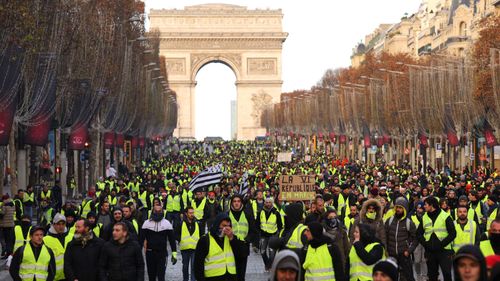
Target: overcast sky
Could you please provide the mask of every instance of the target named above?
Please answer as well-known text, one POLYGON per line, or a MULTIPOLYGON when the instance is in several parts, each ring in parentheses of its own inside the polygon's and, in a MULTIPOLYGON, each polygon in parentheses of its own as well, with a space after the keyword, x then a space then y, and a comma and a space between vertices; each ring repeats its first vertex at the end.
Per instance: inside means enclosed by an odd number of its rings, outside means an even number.
MULTIPOLYGON (((376 28, 380 23, 397 23, 405 13, 412 14, 416 12, 422 0, 315 0, 303 1, 281 0, 228 0, 222 1, 170 0, 146 0, 146 9, 173 8, 181 9, 186 6, 218 2, 246 6, 251 9, 260 8, 282 9, 284 14, 283 29, 290 34, 283 45, 283 92, 299 89, 308 89, 319 81, 325 71, 330 68, 346 67, 350 65, 350 57, 353 47, 376 28)), ((230 97, 235 98, 235 85, 226 85, 221 89, 220 83, 231 77, 230 83, 234 83, 234 76, 228 68, 213 64, 209 64, 200 71, 197 77, 198 85, 196 89, 197 100, 196 104, 205 105, 216 98, 220 108, 215 112, 210 112, 208 106, 198 106, 196 110, 197 118, 197 127, 196 138, 202 138, 207 135, 214 136, 222 136, 227 139, 230 133, 229 118, 230 114, 229 101, 230 97)))

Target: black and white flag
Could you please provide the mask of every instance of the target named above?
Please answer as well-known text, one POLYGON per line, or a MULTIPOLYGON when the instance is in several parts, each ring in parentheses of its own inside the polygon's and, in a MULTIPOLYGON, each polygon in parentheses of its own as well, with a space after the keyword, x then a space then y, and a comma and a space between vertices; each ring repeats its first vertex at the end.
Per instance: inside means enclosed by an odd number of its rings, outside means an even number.
POLYGON ((249 189, 248 172, 245 172, 242 177, 242 179, 240 187, 239 194, 244 195, 248 193, 249 189))
POLYGON ((202 189, 211 185, 220 183, 221 180, 223 175, 222 170, 222 164, 217 164, 217 165, 209 167, 200 173, 191 180, 189 187, 190 191, 194 192, 198 190, 198 189, 202 189))

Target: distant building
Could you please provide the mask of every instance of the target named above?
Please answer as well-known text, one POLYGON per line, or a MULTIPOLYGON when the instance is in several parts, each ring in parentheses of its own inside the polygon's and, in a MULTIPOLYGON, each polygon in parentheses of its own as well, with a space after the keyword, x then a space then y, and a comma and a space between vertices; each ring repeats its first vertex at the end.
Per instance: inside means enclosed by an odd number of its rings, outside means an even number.
POLYGON ((383 51, 393 54, 398 53, 407 53, 417 57, 433 53, 450 56, 463 57, 469 53, 473 42, 478 38, 480 29, 479 22, 490 15, 500 14, 500 0, 423 0, 417 12, 410 16, 404 16, 399 23, 390 25, 382 24, 370 34, 366 36, 364 42, 358 44, 353 50, 351 58, 351 65, 357 68, 364 60, 364 55, 371 51, 378 55, 383 51))
POLYGON ((232 100, 231 102, 230 100, 231 114, 231 137, 232 140, 236 140, 237 138, 237 103, 235 100, 232 100))

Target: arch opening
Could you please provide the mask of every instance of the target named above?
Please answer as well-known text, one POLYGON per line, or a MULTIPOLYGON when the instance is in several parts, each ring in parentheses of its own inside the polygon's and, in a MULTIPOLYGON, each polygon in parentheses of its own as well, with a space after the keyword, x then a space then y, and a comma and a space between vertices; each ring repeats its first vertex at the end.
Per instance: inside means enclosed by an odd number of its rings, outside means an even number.
POLYGON ((195 138, 202 141, 205 137, 220 137, 227 141, 236 138, 236 105, 237 91, 236 87, 237 75, 233 68, 226 62, 219 60, 205 62, 193 72, 193 80, 196 81, 195 94, 195 138))

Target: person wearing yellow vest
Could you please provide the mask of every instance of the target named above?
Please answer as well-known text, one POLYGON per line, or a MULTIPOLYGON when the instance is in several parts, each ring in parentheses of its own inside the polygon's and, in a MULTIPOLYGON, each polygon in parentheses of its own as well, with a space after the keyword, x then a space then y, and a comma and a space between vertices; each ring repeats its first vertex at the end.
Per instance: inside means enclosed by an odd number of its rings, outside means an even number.
POLYGON ((278 235, 282 228, 281 216, 276 208, 274 208, 274 200, 271 196, 265 199, 263 210, 260 211, 255 219, 256 223, 255 222, 256 227, 260 232, 260 252, 262 256, 266 271, 269 271, 273 261, 275 253, 273 249, 269 247, 269 239, 274 236, 278 235))
POLYGON ((425 248, 427 259, 428 277, 429 281, 437 281, 439 274, 439 267, 443 273, 444 281, 452 281, 451 273, 452 267, 451 261, 453 253, 452 247, 452 243, 456 236, 456 231, 454 223, 451 217, 445 212, 439 208, 438 200, 434 196, 429 196, 424 201, 424 208, 426 212, 422 218, 422 222, 417 229, 417 237, 419 241, 425 248))
POLYGON ((185 213, 183 220, 179 229, 178 237, 180 237, 180 241, 179 245, 182 257, 182 263, 183 281, 195 281, 194 264, 194 256, 197 243, 200 238, 200 234, 199 227, 195 220, 193 207, 190 206, 186 208, 185 213), (189 270, 189 266, 191 263, 191 270, 189 270))
POLYGON ((325 236, 323 227, 319 222, 313 221, 307 225, 308 230, 305 232, 309 241, 309 245, 307 249, 305 260, 303 264, 304 272, 305 281, 323 280, 327 281, 344 280, 344 270, 341 252, 338 246, 329 237, 325 236))
POLYGON ((182 200, 181 194, 177 193, 177 188, 173 185, 171 185, 172 187, 166 199, 166 219, 170 221, 175 229, 179 228, 180 226, 180 216, 181 212, 184 207, 182 200))
MULTIPOLYGON (((255 221, 252 210, 249 208, 245 208, 242 195, 238 194, 234 194, 231 202, 231 206, 230 210, 228 214, 230 219, 231 219, 232 231, 237 239, 243 241, 245 244, 249 252, 249 249, 250 243, 255 243, 255 237, 256 232, 255 225, 255 221)), ((247 261, 249 253, 248 251, 247 256, 236 259, 236 265, 238 280, 244 281, 246 272, 247 261)))
POLYGON ((219 213, 208 233, 200 238, 196 246, 194 261, 195 280, 200 281, 239 281, 237 275, 236 264, 235 260, 248 256, 249 251, 248 246, 242 241, 236 238, 232 228, 231 221, 227 213, 219 213))
POLYGON ((206 220, 208 216, 207 211, 208 213, 208 208, 206 208, 206 199, 203 192, 198 190, 195 193, 195 198, 191 201, 191 205, 194 209, 195 215, 195 217, 199 225, 201 234, 202 236, 205 232, 206 224, 206 220))
POLYGON ((500 219, 496 218, 498 219, 493 220, 488 231, 488 240, 484 240, 480 242, 480 247, 481 251, 485 257, 487 257, 493 255, 500 255, 500 219))
POLYGON ((375 263, 382 259, 384 255, 384 247, 378 238, 376 238, 374 226, 362 223, 355 226, 353 230, 353 245, 349 254, 349 281, 368 281, 372 280, 372 274, 375 263))
POLYGON ((22 199, 24 206, 24 212, 30 216, 30 218, 33 218, 33 211, 35 207, 35 195, 33 191, 33 187, 29 185, 28 184, 27 189, 24 193, 23 200, 22 199))
POLYGON ((453 242, 453 249, 455 253, 462 247, 466 245, 478 245, 480 237, 480 230, 476 222, 472 220, 468 220, 467 216, 468 212, 468 208, 464 206, 460 206, 456 208, 457 212, 457 218, 455 222, 455 227, 457 234, 453 242))
POLYGON ((496 194, 491 194, 486 201, 485 207, 487 208, 486 214, 485 212, 486 218, 482 220, 484 220, 486 224, 486 231, 488 231, 491 225, 492 221, 496 220, 495 219, 500 217, 500 207, 498 201, 497 203, 498 198, 496 194))
POLYGON ((134 228, 134 229, 138 236, 140 232, 139 225, 137 219, 133 217, 133 213, 131 207, 127 205, 126 205, 121 208, 122 209, 123 217, 124 220, 129 222, 134 228))
POLYGON ((50 202, 52 198, 52 194, 51 190, 49 190, 47 185, 43 185, 42 191, 40 192, 39 197, 39 201, 44 201, 42 200, 48 199, 50 202))
POLYGON ((30 239, 29 233, 32 227, 32 225, 31 218, 27 215, 23 215, 19 224, 14 227, 14 237, 15 235, 14 246, 13 251, 15 252, 17 249, 25 245, 30 239))
POLYGON ((45 245, 51 249, 54 253, 56 264, 56 274, 54 278, 55 281, 60 280, 65 280, 64 269, 64 255, 66 248, 67 244, 73 239, 73 235, 69 233, 66 224, 66 217, 58 213, 57 213, 54 218, 52 225, 49 229, 48 233, 43 239, 45 245))
POLYGON ((54 253, 48 246, 44 245, 44 227, 40 226, 35 226, 31 228, 30 233, 31 240, 27 243, 16 250, 13 255, 9 269, 10 274, 14 280, 31 281, 37 280, 38 281, 53 281, 56 274, 56 263, 54 253))
POLYGON ((53 219, 56 213, 52 207, 51 208, 50 203, 48 199, 46 199, 42 201, 40 205, 41 209, 39 211, 39 216, 38 220, 39 224, 43 226, 48 227, 53 219))
POLYGON ((89 212, 87 219, 89 221, 90 225, 90 230, 94 233, 95 237, 100 237, 101 232, 103 227, 103 224, 101 223, 97 223, 97 217, 95 213, 93 212, 89 212))

